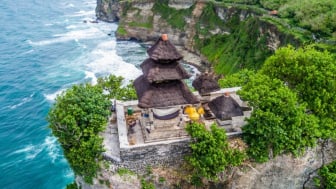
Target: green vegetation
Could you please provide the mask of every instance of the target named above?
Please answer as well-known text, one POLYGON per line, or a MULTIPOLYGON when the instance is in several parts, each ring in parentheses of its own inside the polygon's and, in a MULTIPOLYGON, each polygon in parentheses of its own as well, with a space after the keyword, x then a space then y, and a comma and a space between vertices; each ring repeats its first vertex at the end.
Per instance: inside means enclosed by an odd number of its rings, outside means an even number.
POLYGON ((153 183, 145 180, 143 177, 141 180, 141 189, 155 189, 155 187, 153 183))
POLYGON ((120 26, 119 25, 116 32, 118 36, 125 36, 127 33, 126 29, 124 27, 120 26))
MULTIPOLYGON (((230 3, 234 6, 238 6, 238 7, 242 4, 250 6, 259 6, 260 8, 264 8, 268 10, 278 10, 278 15, 280 18, 281 25, 287 24, 291 27, 286 28, 291 31, 293 27, 301 27, 310 31, 315 34, 319 37, 323 37, 336 39, 336 1, 332 0, 223 0, 219 2, 230 3)), ((300 38, 305 36, 301 36, 300 38)))
POLYGON ((48 116, 49 126, 52 130, 53 134, 57 137, 63 148, 65 156, 76 174, 83 176, 86 182, 90 183, 92 182, 92 178, 96 176, 96 173, 99 168, 98 162, 102 157, 102 153, 104 150, 102 144, 102 139, 98 133, 104 130, 109 112, 110 101, 102 94, 102 90, 100 88, 86 84, 80 84, 82 85, 74 86, 56 98, 56 103, 50 111, 48 116))
POLYGON ((131 82, 127 85, 123 87, 123 82, 124 78, 120 76, 110 75, 110 76, 103 78, 98 78, 98 82, 97 86, 104 90, 104 91, 108 92, 106 95, 108 99, 128 100, 133 100, 137 99, 136 92, 133 86, 132 82, 131 82))
POLYGON ((97 87, 89 84, 84 84, 76 85, 64 92, 56 98, 56 102, 49 112, 48 116, 49 126, 52 130, 53 134, 57 137, 64 151, 65 156, 70 164, 75 174, 82 176, 86 182, 91 183, 97 172, 100 168, 100 162, 102 158, 102 152, 104 151, 102 143, 103 139, 100 137, 99 133, 105 129, 107 122, 107 118, 109 114, 110 103, 109 98, 126 99, 134 99, 134 89, 129 86, 121 87, 123 81, 122 77, 110 76, 104 79, 99 79, 97 87), (107 91, 109 94, 103 94, 103 90, 107 91))
POLYGON ((336 86, 336 79, 335 75, 336 71, 336 60, 329 52, 325 51, 321 52, 313 48, 313 46, 309 46, 296 50, 292 47, 279 48, 274 55, 267 59, 264 66, 261 70, 261 72, 273 78, 279 79, 286 83, 293 91, 297 93, 300 103, 306 103, 308 110, 319 118, 319 128, 322 133, 322 138, 332 138, 336 139, 336 134, 334 131, 336 128, 336 106, 335 108, 336 100, 335 92, 336 86))
POLYGON ((169 7, 168 4, 169 1, 167 0, 163 0, 161 1, 155 1, 155 3, 153 9, 152 9, 154 13, 157 13, 161 15, 163 19, 167 21, 168 24, 175 28, 183 30, 186 23, 185 17, 190 17, 191 14, 194 7, 195 6, 193 6, 188 9, 178 10, 174 8, 169 7))
POLYGON ((259 29, 261 22, 256 18, 251 17, 246 19, 245 21, 239 21, 238 14, 232 18, 228 24, 232 25, 231 28, 230 35, 219 35, 213 36, 198 43, 198 47, 203 55, 205 55, 212 64, 214 64, 214 69, 217 73, 224 74, 228 74, 236 72, 242 68, 255 69, 259 69, 264 61, 271 53, 266 44, 267 35, 262 35, 259 29))
POLYGON ((279 14, 281 18, 288 19, 291 24, 305 28, 315 33, 321 37, 329 37, 336 34, 336 0, 293 0, 283 4, 279 7, 279 14))
POLYGON ((268 49, 266 40, 268 36, 267 35, 263 35, 259 29, 264 24, 256 17, 248 17, 244 20, 240 20, 239 15, 243 10, 237 10, 238 12, 229 17, 225 22, 218 17, 214 4, 208 3, 204 9, 202 14, 199 19, 199 21, 196 25, 196 35, 194 40, 196 41, 196 47, 214 66, 215 71, 220 74, 232 74, 243 68, 256 69, 260 68, 262 64, 265 60, 272 52, 268 49), (219 34, 213 35, 211 32, 217 29, 221 29, 219 30, 228 32, 225 34, 219 34))
POLYGON ((77 186, 76 182, 74 182, 72 183, 67 185, 66 188, 67 189, 79 189, 78 184, 77 186))
MULTIPOLYGON (((329 40, 336 40, 336 1, 330 0, 303 0, 295 0, 291 1, 285 0, 262 0, 258 1, 250 0, 225 0, 221 1, 224 6, 233 6, 238 8, 238 11, 247 10, 260 16, 248 17, 244 20, 238 20, 239 11, 224 22, 218 17, 213 3, 209 2, 205 8, 196 29, 198 34, 195 38, 196 46, 208 59, 214 66, 215 71, 220 74, 231 74, 236 72, 243 68, 253 69, 257 70, 261 67, 265 59, 273 53, 268 49, 267 44, 268 33, 260 33, 259 28, 268 27, 267 23, 275 25, 280 32, 281 45, 290 43, 296 46, 313 40, 312 36, 329 40), (221 34, 213 35, 210 31, 217 27, 222 31, 228 31, 231 35, 225 35, 221 34), (266 10, 261 11, 257 9, 265 8, 269 10, 278 9, 278 16, 270 16, 266 10)), ((217 2, 215 6, 220 6, 217 2)))
POLYGON ((312 115, 305 114, 305 105, 298 105, 298 100, 295 93, 285 86, 283 82, 277 79, 272 79, 267 76, 260 74, 256 74, 243 86, 239 94, 243 99, 249 102, 249 105, 253 107, 253 111, 247 125, 243 127, 243 138, 249 147, 247 150, 249 156, 259 162, 264 162, 271 158, 283 153, 291 153, 297 156, 304 152, 305 148, 309 146, 314 146, 319 133, 316 118, 312 115))
POLYGON ((256 72, 247 69, 243 69, 236 73, 226 76, 224 77, 226 78, 219 79, 219 81, 218 82, 221 88, 227 88, 240 86, 244 86, 250 79, 255 73, 256 72))
POLYGON ((317 186, 322 189, 335 189, 336 187, 336 161, 333 161, 333 162, 329 164, 322 167, 318 172, 319 177, 314 178, 314 180, 317 186))
POLYGON ((275 10, 279 9, 282 5, 286 4, 289 0, 260 0, 260 4, 265 8, 269 9, 270 10, 275 10))
MULTIPOLYGON (((200 182, 200 178, 204 177, 211 180, 216 180, 218 173, 222 171, 228 166, 236 166, 242 163, 245 158, 245 154, 237 150, 229 148, 226 135, 225 130, 221 129, 216 125, 212 125, 210 131, 207 130, 203 124, 198 123, 194 122, 195 123, 188 124, 186 128, 187 132, 191 136, 193 141, 190 145, 192 151, 191 155, 186 158, 187 162, 193 167, 193 179, 200 182)), ((195 181, 192 182, 195 183, 195 181)))
POLYGON ((265 161, 282 153, 291 153, 298 156, 307 147, 315 145, 316 139, 321 137, 325 139, 331 138, 335 140, 336 116, 336 111, 335 107, 336 101, 335 91, 336 87, 336 81, 335 77, 336 67, 335 56, 326 51, 324 51, 325 47, 318 44, 296 49, 290 46, 278 49, 274 55, 268 58, 259 72, 255 74, 253 71, 243 70, 237 73, 231 75, 219 81, 221 87, 243 86, 239 92, 240 96, 245 100, 253 107, 253 111, 247 125, 243 129, 243 138, 249 147, 247 151, 250 156, 254 159, 261 162, 265 161))
POLYGON ((119 168, 117 171, 117 172, 120 176, 129 175, 134 175, 136 174, 132 171, 128 169, 124 168, 119 168))

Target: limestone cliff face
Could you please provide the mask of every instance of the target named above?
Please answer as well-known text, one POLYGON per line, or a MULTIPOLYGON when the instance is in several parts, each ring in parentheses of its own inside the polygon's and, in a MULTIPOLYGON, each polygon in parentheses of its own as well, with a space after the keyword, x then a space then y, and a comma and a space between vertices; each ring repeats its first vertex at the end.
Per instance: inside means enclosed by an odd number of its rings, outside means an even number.
MULTIPOLYGON (((302 156, 296 158, 290 155, 281 155, 263 164, 245 162, 242 166, 229 169, 223 174, 224 183, 214 184, 207 187, 217 189, 227 188, 225 189, 303 189, 315 189, 313 178, 317 175, 317 171, 322 165, 327 164, 336 159, 336 143, 329 141, 320 141, 316 147, 308 149, 302 156)), ((95 179, 93 185, 86 184, 81 177, 77 176, 76 181, 83 189, 100 189, 117 188, 121 189, 128 188, 132 188, 136 189, 141 187, 139 179, 134 175, 121 176, 117 174, 114 174, 112 169, 116 169, 115 165, 110 165, 110 169, 104 169, 98 174, 100 179, 109 181, 101 183, 98 179, 95 179)), ((162 189, 175 188, 168 183, 156 183, 155 188, 162 189)), ((194 188, 188 184, 187 184, 180 186, 182 188, 194 188)))
POLYGON ((98 19, 108 22, 115 22, 119 20, 120 15, 118 14, 120 9, 118 0, 97 0, 96 15, 98 19))
MULTIPOLYGON (((211 35, 223 34, 230 35, 232 28, 227 26, 223 27, 219 25, 211 28, 207 28, 206 23, 200 19, 201 15, 204 14, 204 7, 208 4, 206 1, 188 0, 166 0, 167 4, 170 9, 163 9, 159 10, 154 6, 157 1, 153 0, 146 1, 140 0, 131 1, 105 0, 97 0, 96 16, 103 21, 114 22, 119 21, 120 30, 116 33, 119 39, 134 39, 145 42, 156 40, 161 33, 168 33, 172 42, 176 45, 184 46, 187 49, 196 52, 195 48, 195 35, 201 39, 202 39, 211 35), (172 9, 179 11, 184 11, 187 13, 183 16, 184 24, 182 27, 175 27, 170 24, 168 18, 165 18, 161 11, 168 11, 168 15, 172 9), (201 29, 209 29, 209 33, 202 34, 201 29), (191 14, 186 14, 191 10, 191 14)), ((238 17, 239 21, 243 21, 250 17, 256 17, 261 15, 251 10, 246 10, 235 7, 215 6, 215 11, 218 17, 222 20, 223 24, 230 22, 233 18, 238 17)), ((261 22, 259 29, 262 34, 267 34, 267 45, 270 50, 274 50, 286 42, 285 35, 278 31, 278 29, 273 25, 261 22)), ((175 11, 171 14, 176 14, 175 11)))
POLYGON ((321 141, 317 147, 307 150, 306 153, 301 156, 296 158, 289 155, 282 155, 265 163, 245 165, 245 168, 236 169, 230 174, 232 175, 229 179, 227 188, 234 189, 269 189, 273 188, 280 189, 289 189, 314 188, 313 177, 317 176, 317 171, 322 165, 327 164, 336 159, 336 143, 329 141, 321 141))
POLYGON ((150 0, 146 1, 142 0, 127 1, 109 0, 97 0, 97 18, 110 22, 119 21, 119 25, 116 35, 118 39, 125 40, 131 39, 151 43, 156 40, 163 33, 168 33, 170 40, 174 45, 179 46, 187 51, 199 56, 198 63, 194 64, 207 67, 210 66, 215 66, 214 70, 219 73, 226 74, 233 73, 242 68, 247 68, 258 69, 269 55, 281 46, 290 43, 296 46, 299 44, 299 40, 289 34, 283 33, 274 25, 260 18, 269 16, 266 10, 256 10, 250 7, 240 7, 202 0, 150 0), (221 41, 225 48, 217 48, 217 41, 221 41), (224 69, 216 66, 222 62, 227 64, 224 69), (217 40, 213 40, 215 36, 217 40))

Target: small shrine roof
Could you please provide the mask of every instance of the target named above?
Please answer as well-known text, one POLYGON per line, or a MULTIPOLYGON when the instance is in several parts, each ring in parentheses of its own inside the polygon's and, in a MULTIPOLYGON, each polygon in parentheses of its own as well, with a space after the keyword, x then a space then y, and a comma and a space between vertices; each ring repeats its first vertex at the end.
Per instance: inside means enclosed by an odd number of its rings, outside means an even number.
POLYGON ((223 120, 230 119, 233 117, 238 116, 242 116, 243 114, 242 108, 239 105, 231 96, 219 96, 208 103, 208 105, 211 111, 215 114, 216 118, 223 120))
POLYGON ((201 95, 208 94, 208 93, 220 90, 220 87, 217 81, 217 78, 213 75, 215 74, 204 73, 202 74, 197 76, 193 82, 192 81, 192 85, 201 95))

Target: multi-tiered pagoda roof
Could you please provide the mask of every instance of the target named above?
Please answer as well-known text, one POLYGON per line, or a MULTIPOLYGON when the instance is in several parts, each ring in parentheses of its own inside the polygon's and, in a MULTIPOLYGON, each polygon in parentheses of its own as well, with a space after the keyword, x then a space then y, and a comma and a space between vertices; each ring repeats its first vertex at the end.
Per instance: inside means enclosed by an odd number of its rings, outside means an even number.
POLYGON ((134 82, 135 87, 139 101, 139 107, 144 108, 163 107, 187 104, 195 104, 199 102, 196 96, 194 96, 182 80, 191 77, 178 61, 184 58, 171 43, 164 34, 152 47, 147 50, 149 57, 141 65, 143 75, 139 76, 134 82))

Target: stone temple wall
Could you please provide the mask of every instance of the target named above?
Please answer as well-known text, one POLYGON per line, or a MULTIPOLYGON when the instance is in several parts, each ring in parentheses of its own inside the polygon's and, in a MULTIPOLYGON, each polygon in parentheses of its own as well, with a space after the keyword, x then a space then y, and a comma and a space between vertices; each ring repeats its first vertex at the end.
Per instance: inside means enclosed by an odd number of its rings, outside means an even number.
POLYGON ((126 168, 139 173, 143 173, 146 171, 146 167, 151 166, 175 166, 181 164, 186 154, 190 153, 190 149, 189 145, 190 139, 186 139, 182 140, 178 140, 170 142, 146 145, 127 148, 120 148, 120 157, 121 161, 119 162, 112 160, 116 168, 126 168))

